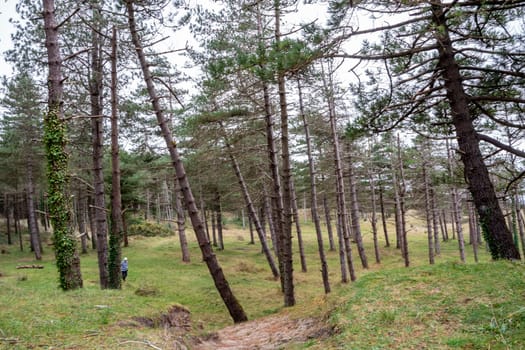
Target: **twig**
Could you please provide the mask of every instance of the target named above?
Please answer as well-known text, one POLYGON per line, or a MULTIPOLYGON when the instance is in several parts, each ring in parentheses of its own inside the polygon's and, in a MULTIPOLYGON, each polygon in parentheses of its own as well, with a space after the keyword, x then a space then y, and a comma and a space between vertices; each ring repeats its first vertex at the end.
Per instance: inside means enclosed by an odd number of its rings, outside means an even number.
POLYGON ((161 348, 156 346, 149 341, 145 340, 146 341, 138 341, 128 340, 130 341, 125 341, 118 344, 120 345, 128 343, 137 343, 146 345, 151 347, 157 350, 162 350, 161 348))
POLYGON ((17 269, 42 269, 45 267, 42 265, 20 265, 15 268, 17 269))
POLYGON ((19 339, 15 338, 0 338, 1 343, 2 342, 5 342, 10 344, 14 344, 18 343, 19 339))

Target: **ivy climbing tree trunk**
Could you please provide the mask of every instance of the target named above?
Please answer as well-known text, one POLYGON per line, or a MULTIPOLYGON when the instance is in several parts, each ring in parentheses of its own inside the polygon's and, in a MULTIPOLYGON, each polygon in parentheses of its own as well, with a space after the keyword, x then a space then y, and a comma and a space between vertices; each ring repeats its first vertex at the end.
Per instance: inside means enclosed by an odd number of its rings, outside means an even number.
POLYGON ((225 304, 234 322, 236 323, 247 321, 247 317, 242 307, 233 293, 207 238, 206 232, 202 221, 187 177, 186 172, 170 130, 162 108, 153 82, 153 78, 140 40, 136 23, 134 6, 132 0, 127 0, 126 5, 128 16, 128 23, 133 44, 135 48, 155 114, 170 155, 171 160, 183 194, 189 214, 203 258, 214 281, 216 288, 225 304))
POLYGON ((44 141, 47 161, 48 193, 48 203, 51 220, 53 227, 53 242, 55 250, 56 263, 59 271, 60 287, 64 290, 81 288, 83 284, 80 266, 80 261, 76 247, 76 242, 73 235, 71 223, 71 212, 70 197, 66 192, 68 180, 68 155, 65 148, 67 142, 66 127, 63 116, 62 100, 63 92, 61 67, 62 61, 60 53, 58 27, 55 17, 54 0, 43 0, 43 11, 45 35, 45 45, 47 50, 48 66, 48 110, 44 118, 44 141))

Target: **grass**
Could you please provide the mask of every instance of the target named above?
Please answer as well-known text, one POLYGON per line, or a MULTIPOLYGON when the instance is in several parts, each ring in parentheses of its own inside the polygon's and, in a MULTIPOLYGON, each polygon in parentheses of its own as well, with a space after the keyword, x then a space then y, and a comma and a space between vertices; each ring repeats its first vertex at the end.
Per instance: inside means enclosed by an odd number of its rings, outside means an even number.
MULTIPOLYGON (((312 339, 298 348, 322 349, 525 349, 525 267, 522 263, 492 262, 484 247, 480 248, 480 262, 474 264, 470 246, 466 264, 460 263, 456 240, 442 243, 442 252, 433 266, 428 265, 428 255, 423 225, 414 219, 409 234, 410 268, 405 268, 399 250, 381 247, 382 264, 375 264, 368 223, 362 223, 370 268, 362 270, 355 248, 354 259, 358 278, 355 283, 341 284, 337 252, 328 252, 330 278, 333 292, 324 296, 315 238, 311 224, 303 225, 308 267, 308 273, 300 272, 299 258, 295 257, 295 285, 297 306, 284 309, 279 282, 274 280, 258 245, 248 245, 248 231, 229 225, 225 238, 226 251, 215 251, 231 286, 250 319, 286 312, 294 317, 323 316, 336 332, 330 338, 322 340, 312 339)), ((136 235, 122 253, 128 257, 130 266, 129 276, 121 291, 99 289, 96 251, 80 257, 85 288, 76 291, 64 292, 58 289, 57 274, 52 254, 48 248, 42 262, 35 262, 30 252, 21 252, 14 246, 0 245, 10 253, 0 255, 0 348, 17 349, 39 348, 72 349, 140 349, 138 341, 173 347, 173 338, 162 329, 125 326, 134 317, 157 317, 172 305, 181 304, 190 309, 194 335, 208 334, 231 323, 231 319, 214 286, 194 239, 190 240, 192 263, 182 263, 178 240, 175 236, 145 238, 136 235), (16 269, 17 264, 43 264, 45 269, 16 269), (140 293, 141 289, 152 293, 140 293)))

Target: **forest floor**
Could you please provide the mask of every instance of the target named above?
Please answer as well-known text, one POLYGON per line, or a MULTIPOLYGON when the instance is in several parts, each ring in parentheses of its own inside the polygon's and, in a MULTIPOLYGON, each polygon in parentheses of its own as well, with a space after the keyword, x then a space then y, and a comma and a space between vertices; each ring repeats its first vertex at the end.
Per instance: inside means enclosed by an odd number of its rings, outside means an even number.
POLYGON ((164 329, 162 345, 167 348, 184 350, 188 349, 197 350, 267 350, 287 348, 328 337, 333 333, 331 329, 323 319, 310 317, 304 318, 295 318, 286 313, 280 313, 229 326, 205 335, 197 336, 193 335, 190 314, 187 309, 179 305, 174 305, 168 312, 155 320, 150 318, 138 317, 133 318, 131 322, 121 322, 119 326, 124 327, 134 326, 159 327, 164 329))
POLYGON ((295 343, 304 343, 310 340, 322 338, 330 335, 331 331, 322 320, 313 318, 301 319, 292 319, 287 315, 282 315, 278 314, 258 319, 227 327, 214 333, 207 339, 203 339, 196 343, 192 348, 196 350, 210 350, 217 349, 240 350, 257 349, 264 350, 277 349, 290 346, 295 343))

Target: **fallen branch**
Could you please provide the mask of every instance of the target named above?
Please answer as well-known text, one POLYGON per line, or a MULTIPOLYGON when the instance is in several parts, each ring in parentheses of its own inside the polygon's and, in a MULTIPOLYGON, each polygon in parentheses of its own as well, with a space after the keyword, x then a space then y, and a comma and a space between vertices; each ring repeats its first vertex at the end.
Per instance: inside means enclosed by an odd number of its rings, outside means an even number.
POLYGON ((0 338, 0 342, 5 342, 10 344, 14 344, 18 343, 19 340, 16 338, 0 338))
POLYGON ((42 265, 20 265, 15 268, 17 269, 42 269, 45 267, 42 265))
POLYGON ((128 343, 134 343, 143 344, 151 347, 157 350, 162 350, 162 349, 156 346, 149 341, 136 341, 128 340, 130 341, 125 341, 118 344, 120 345, 128 343))

